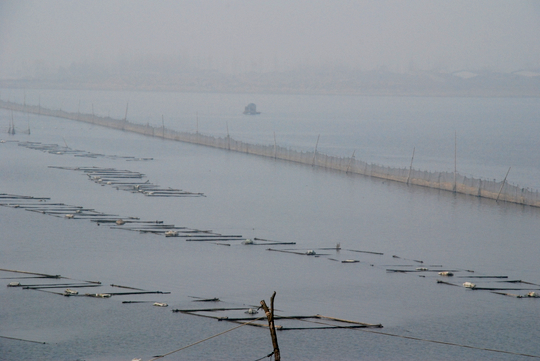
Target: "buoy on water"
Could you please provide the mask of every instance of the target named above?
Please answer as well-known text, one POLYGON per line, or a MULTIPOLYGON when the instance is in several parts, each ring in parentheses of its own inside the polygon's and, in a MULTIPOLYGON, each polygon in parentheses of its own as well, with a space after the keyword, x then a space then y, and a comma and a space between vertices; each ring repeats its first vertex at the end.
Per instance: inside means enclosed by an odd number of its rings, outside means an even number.
POLYGON ((453 276, 453 273, 448 271, 442 271, 444 272, 439 272, 438 275, 442 276, 449 277, 453 276))

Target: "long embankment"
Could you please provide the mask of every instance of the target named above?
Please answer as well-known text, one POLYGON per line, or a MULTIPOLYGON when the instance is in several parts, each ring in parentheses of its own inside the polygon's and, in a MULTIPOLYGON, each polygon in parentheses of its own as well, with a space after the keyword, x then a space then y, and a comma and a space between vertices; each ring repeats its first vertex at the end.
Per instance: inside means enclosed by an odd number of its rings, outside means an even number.
POLYGON ((132 123, 125 119, 116 119, 89 114, 67 112, 62 110, 55 110, 33 105, 26 105, 0 100, 0 108, 19 112, 36 114, 79 121, 154 137, 202 145, 300 163, 349 173, 362 175, 409 184, 491 199, 536 207, 540 207, 540 196, 538 191, 509 184, 504 180, 500 182, 469 178, 453 172, 433 172, 417 170, 412 168, 394 168, 371 164, 358 160, 353 157, 339 157, 322 154, 316 150, 312 152, 303 152, 275 145, 265 145, 251 144, 235 140, 230 137, 217 137, 209 136, 198 133, 180 132, 162 127, 157 127, 132 123))

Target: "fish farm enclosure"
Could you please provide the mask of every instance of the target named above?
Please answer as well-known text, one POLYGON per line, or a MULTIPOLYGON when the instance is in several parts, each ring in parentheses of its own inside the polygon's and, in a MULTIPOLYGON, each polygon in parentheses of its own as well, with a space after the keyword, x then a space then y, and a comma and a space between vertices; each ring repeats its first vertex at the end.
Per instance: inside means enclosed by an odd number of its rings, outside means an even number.
MULTIPOLYGON (((326 155, 315 143, 312 151, 223 137, 140 124, 123 119, 46 108, 17 101, 0 101, 0 230, 0 267, 2 311, 0 326, 0 359, 4 361, 33 360, 270 360, 276 350, 263 302, 272 303, 275 332, 282 360, 520 360, 539 359, 540 272, 538 260, 539 192, 500 181, 481 179, 452 172, 419 171, 409 157, 410 167, 386 167, 357 160, 353 151, 350 157, 326 155)), ((251 103, 241 95, 229 96, 243 107, 251 103)), ((310 99, 330 107, 336 97, 310 99)), ((273 98, 260 96, 253 102, 267 105, 273 98)), ((217 99, 216 95, 197 94, 192 99, 217 99)), ((168 94, 142 94, 166 100, 168 94)), ((255 123, 268 114, 263 113, 249 119, 255 123)), ((336 130, 328 123, 326 136, 336 130)), ((465 100, 454 99, 457 107, 465 100)))
POLYGON ((0 107, 11 110, 80 121, 150 136, 208 146, 222 149, 295 162, 340 171, 421 186, 503 201, 538 207, 540 207, 540 197, 538 191, 506 183, 506 178, 502 181, 496 181, 468 178, 455 172, 434 172, 417 170, 412 168, 412 160, 410 168, 395 168, 372 164, 355 159, 354 154, 350 158, 339 157, 318 153, 316 147, 313 152, 303 152, 275 145, 267 145, 251 144, 235 140, 229 136, 221 138, 195 133, 180 132, 160 127, 132 123, 127 120, 127 114, 125 119, 113 119, 109 117, 103 117, 92 114, 72 113, 60 110, 52 110, 40 106, 22 104, 0 101, 0 107))

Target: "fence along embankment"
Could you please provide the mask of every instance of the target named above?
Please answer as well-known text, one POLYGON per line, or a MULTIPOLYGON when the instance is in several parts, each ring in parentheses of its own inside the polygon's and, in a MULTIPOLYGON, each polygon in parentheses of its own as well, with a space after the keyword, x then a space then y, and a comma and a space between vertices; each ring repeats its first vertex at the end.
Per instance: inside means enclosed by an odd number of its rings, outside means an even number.
POLYGON ((316 151, 310 152, 303 152, 275 145, 264 145, 252 144, 232 139, 230 136, 222 137, 214 137, 198 133, 180 132, 162 127, 156 127, 129 122, 127 119, 116 119, 89 114, 67 112, 62 110, 54 110, 32 105, 25 105, 0 100, 0 108, 21 112, 37 114, 85 122, 102 126, 165 139, 191 143, 250 154, 300 163, 354 174, 358 174, 388 180, 486 198, 536 207, 540 207, 540 196, 537 190, 533 190, 510 184, 505 180, 500 182, 466 177, 454 172, 433 172, 417 170, 413 168, 396 168, 367 163, 351 157, 339 157, 323 154, 316 151))

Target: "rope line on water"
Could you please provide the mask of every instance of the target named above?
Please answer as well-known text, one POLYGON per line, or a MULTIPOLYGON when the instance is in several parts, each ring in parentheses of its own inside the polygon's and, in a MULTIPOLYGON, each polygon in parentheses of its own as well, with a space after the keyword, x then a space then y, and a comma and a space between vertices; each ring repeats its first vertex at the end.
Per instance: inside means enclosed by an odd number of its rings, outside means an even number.
MULTIPOLYGON (((407 336, 359 328, 353 328, 353 330, 367 332, 380 335, 401 338, 405 339, 432 343, 465 348, 486 351, 533 358, 540 358, 540 356, 521 353, 473 346, 449 342, 426 339, 411 336, 407 336)), ((164 357, 188 348, 224 334, 262 319, 267 316, 262 316, 262 317, 248 321, 230 329, 209 337, 183 347, 165 354, 154 357, 148 361, 153 361, 164 357)), ((329 326, 335 326, 334 324, 317 321, 312 321, 304 319, 297 319, 297 320, 310 323, 322 324, 329 326)), ((258 361, 273 356, 273 352, 265 356, 254 361, 258 361)))
POLYGON ((256 360, 254 361, 259 361, 265 359, 263 358, 268 358, 272 356, 274 353, 275 352, 271 352, 271 353, 256 360))
MULTIPOLYGON (((418 338, 416 337, 400 335, 360 328, 353 328, 353 330, 373 333, 382 335, 413 340, 433 343, 459 347, 479 350, 493 352, 508 354, 533 358, 540 358, 540 356, 514 352, 494 349, 477 347, 475 346, 466 345, 449 342, 418 338)), ((336 325, 319 321, 312 321, 304 319, 297 319, 297 320, 311 323, 322 324, 332 326, 336 325)))
POLYGON ((44 344, 48 344, 45 342, 37 341, 24 339, 11 337, 5 336, 0 336, 0 338, 15 340, 20 341, 35 343, 44 344))
POLYGON ((165 354, 161 355, 155 357, 148 361, 153 361, 164 357, 180 351, 201 343, 211 339, 217 337, 234 330, 247 325, 256 321, 257 321, 267 317, 263 316, 256 319, 254 319, 239 325, 230 329, 209 337, 188 345, 173 351, 169 352, 165 354))
POLYGON ((460 344, 449 342, 433 340, 425 339, 409 336, 398 335, 394 334, 377 331, 368 330, 362 329, 355 329, 357 330, 388 336, 414 340, 419 341, 427 342, 459 347, 479 350, 493 352, 515 355, 533 358, 540 358, 540 356, 514 352, 494 349, 478 347, 474 346, 460 344))

